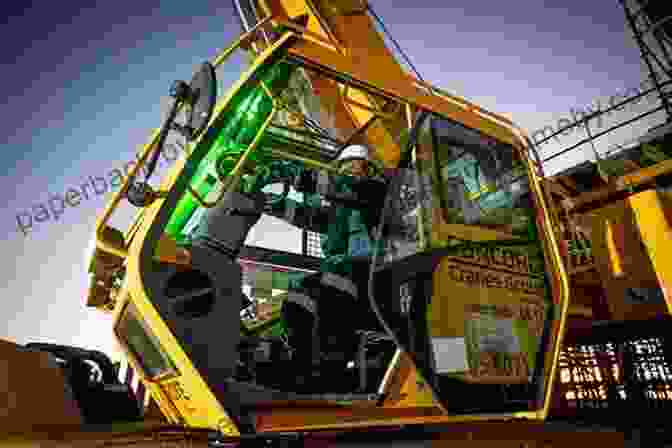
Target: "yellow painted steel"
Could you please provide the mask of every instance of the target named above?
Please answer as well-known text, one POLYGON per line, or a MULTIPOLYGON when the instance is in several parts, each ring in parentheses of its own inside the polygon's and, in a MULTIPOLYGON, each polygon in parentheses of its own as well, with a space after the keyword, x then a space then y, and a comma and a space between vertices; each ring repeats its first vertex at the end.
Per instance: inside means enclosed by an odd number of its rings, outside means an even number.
MULTIPOLYGON (((394 167, 398 164, 401 151, 399 145, 385 128, 379 119, 366 130, 367 139, 373 150, 376 155, 386 167, 394 167)), ((375 106, 365 94, 358 89, 342 87, 341 92, 345 107, 354 123, 358 126, 362 126, 375 116, 380 116, 380 114, 375 106)))
MULTIPOLYGON (((305 40, 327 52, 365 61, 366 65, 387 72, 388 76, 392 73, 396 74, 397 79, 401 79, 405 76, 403 68, 398 64, 366 14, 347 14, 347 33, 338 33, 339 24, 333 22, 340 20, 338 15, 343 13, 344 9, 350 11, 357 10, 354 5, 341 2, 278 0, 261 0, 262 8, 267 17, 276 16, 298 17, 307 13, 309 18, 306 28, 308 34, 302 34, 305 40), (323 43, 310 38, 310 33, 314 34, 333 45, 331 52, 323 43)), ((386 167, 394 167, 399 159, 400 149, 380 122, 372 124, 366 132, 367 139, 377 156, 386 167)), ((363 126, 373 115, 377 108, 363 92, 353 89, 341 87, 341 98, 355 126, 363 126)))
POLYGON ((618 320, 638 320, 647 319, 665 311, 665 305, 649 303, 628 304, 622 299, 626 296, 628 287, 655 287, 659 285, 658 267, 654 265, 646 247, 642 242, 650 238, 642 233, 643 229, 651 225, 665 229, 665 221, 653 220, 641 227, 639 221, 645 222, 655 217, 655 203, 649 203, 648 199, 642 202, 642 197, 649 198, 648 193, 643 196, 639 193, 622 200, 615 201, 591 212, 587 220, 590 225, 591 249, 595 258, 596 269, 603 289, 612 318, 618 320))
POLYGON ((279 149, 275 148, 270 148, 268 151, 273 155, 277 156, 284 159, 293 160, 298 161, 308 166, 321 170, 335 174, 339 174, 341 171, 335 166, 327 164, 305 157, 299 156, 295 154, 279 149))
POLYGON ((535 418, 545 420, 548 416, 550 410, 553 387, 557 378, 558 362, 563 339, 565 334, 570 299, 569 281, 566 262, 561 252, 558 216, 552 212, 550 204, 550 196, 544 185, 538 166, 528 159, 529 143, 530 139, 526 132, 506 119, 498 124, 506 126, 516 140, 514 147, 518 150, 521 160, 526 161, 525 167, 530 183, 530 190, 535 200, 537 208, 537 224, 544 250, 544 256, 546 263, 546 270, 549 275, 551 291, 554 305, 558 308, 554 321, 555 325, 551 330, 549 345, 553 349, 546 353, 544 363, 544 395, 543 406, 539 411, 530 413, 535 416, 522 418, 535 418))
MULTIPOLYGON (((393 425, 403 423, 428 422, 484 421, 495 419, 522 418, 543 418, 543 410, 536 412, 521 412, 505 414, 496 417, 479 415, 465 416, 445 415, 445 410, 441 410, 444 415, 428 417, 400 417, 386 416, 383 424, 373 413, 367 417, 363 417, 356 421, 352 420, 338 423, 327 423, 324 419, 328 420, 333 417, 314 415, 309 416, 304 414, 302 418, 303 422, 296 427, 306 430, 319 427, 325 429, 329 428, 344 427, 352 428, 374 424, 393 425)), ((143 297, 137 300, 142 314, 151 321, 151 327, 158 328, 159 338, 163 341, 170 341, 165 348, 175 356, 176 363, 183 366, 188 366, 189 373, 182 375, 192 379, 193 383, 190 390, 201 390, 204 396, 201 400, 202 403, 208 403, 207 388, 205 384, 198 384, 199 377, 174 339, 169 333, 168 329, 162 326, 146 299, 143 292, 134 292, 134 296, 143 297)), ((139 272, 137 265, 137 257, 139 257, 139 247, 133 245, 128 267, 129 280, 131 284, 140 285, 139 272)), ((136 240, 139 245, 148 230, 149 223, 153 220, 163 200, 159 199, 147 211, 148 215, 138 231, 139 236, 136 240)), ((421 404, 416 400, 405 402, 406 407, 413 408, 421 404)), ((223 413, 223 411, 216 412, 217 406, 209 407, 208 415, 223 413)), ((546 224, 542 226, 542 232, 549 232, 549 220, 545 219, 546 224)), ((540 189, 538 179, 532 181, 533 187, 540 189)), ((283 413, 279 410, 275 410, 278 417, 283 413)), ((552 382, 548 380, 547 389, 551 387, 552 382)), ((207 421, 211 424, 215 421, 211 418, 207 421)), ((561 295, 562 291, 556 291, 556 295, 561 295)), ((181 413, 183 418, 185 413, 183 409, 181 413)), ((542 216, 546 211, 541 209, 542 216)), ((530 172, 534 172, 530 167, 530 172)))
MULTIPOLYGON (((125 197, 129 187, 129 181, 134 178, 147 161, 158 143, 160 129, 155 129, 148 142, 144 146, 137 162, 133 167, 119 190, 115 193, 100 217, 98 218, 96 226, 96 245, 100 249, 124 258, 128 255, 127 248, 119 248, 107 241, 104 235, 104 229, 114 211, 125 197)), ((263 62, 279 48, 283 46, 292 36, 292 33, 286 33, 270 47, 264 50, 251 66, 242 74, 240 79, 232 86, 227 94, 215 107, 209 126, 217 119, 219 115, 228 104, 233 96, 263 62)), ((255 34, 251 31, 238 38, 235 42, 220 53, 212 62, 215 67, 221 65, 232 53, 255 34)), ((173 167, 161 190, 167 191, 171 188, 184 165, 179 163, 173 167)), ((202 133, 192 144, 196 146, 206 133, 202 133)), ((261 27, 270 20, 264 20, 257 26, 261 27)))
POLYGON ((672 265, 671 261, 672 247, 672 199, 669 193, 662 193, 655 190, 648 190, 631 196, 629 200, 643 241, 655 271, 666 302, 668 313, 672 314, 672 265))
POLYGON ((622 276, 624 273, 621 257, 619 253, 617 248, 616 237, 614 228, 615 224, 611 221, 606 221, 606 234, 607 244, 612 271, 615 276, 618 277, 622 276))
POLYGON ((283 18, 293 18, 308 15, 308 22, 305 28, 311 33, 325 41, 334 44, 338 43, 331 40, 332 38, 319 19, 313 12, 305 1, 288 1, 280 0, 261 1, 262 10, 268 17, 272 16, 275 20, 283 18))
MULTIPOLYGON (((140 223, 136 235, 127 251, 127 284, 129 288, 125 299, 119 302, 113 318, 114 323, 118 322, 124 307, 131 301, 137 308, 140 314, 161 342, 163 350, 169 353, 179 372, 179 377, 157 381, 144 375, 137 359, 121 344, 132 367, 138 372, 141 379, 168 417, 175 422, 183 423, 191 427, 200 427, 219 428, 232 436, 239 435, 236 426, 203 380, 174 336, 151 304, 143 287, 140 271, 140 260, 143 246, 152 240, 146 237, 166 198, 159 198, 146 208, 145 217, 140 223), (189 390, 192 396, 187 401, 198 404, 194 410, 183 401, 171 399, 170 392, 170 383, 174 389, 175 381, 179 381, 183 390, 189 390)), ((236 93, 267 59, 292 36, 288 34, 264 52, 242 76, 216 108, 214 115, 216 119, 236 93)), ((175 165, 165 187, 171 189, 186 164, 182 162, 175 165)), ((117 194, 100 221, 104 224, 122 197, 117 194)), ((149 144, 135 170, 144 163, 151 148, 149 144)), ((127 181, 120 191, 127 189, 127 181)))
MULTIPOLYGON (((377 95, 414 108, 424 108, 478 130, 496 139, 513 145, 527 162, 528 140, 526 134, 506 119, 495 115, 467 102, 433 90, 428 92, 428 86, 410 77, 402 69, 384 70, 390 63, 390 54, 377 54, 378 59, 389 61, 384 65, 362 60, 363 52, 357 53, 339 33, 325 30, 324 24, 337 19, 330 17, 316 18, 313 11, 321 6, 294 1, 268 0, 263 2, 269 15, 279 16, 278 4, 284 5, 287 17, 309 13, 308 30, 337 46, 344 42, 349 51, 342 52, 332 50, 306 37, 287 33, 263 51, 215 109, 211 125, 242 85, 268 58, 292 37, 300 37, 288 52, 307 67, 331 74, 340 81, 349 83, 343 103, 357 126, 364 125, 379 109, 370 95, 377 95)), ((102 229, 128 188, 127 181, 113 198, 97 225, 98 247, 127 259, 126 293, 115 309, 115 323, 123 307, 131 300, 171 356, 179 372, 178 376, 157 381, 146 377, 142 378, 166 415, 173 421, 192 426, 220 427, 224 431, 233 435, 238 433, 232 421, 215 398, 148 299, 140 276, 140 255, 151 225, 156 218, 165 198, 159 198, 145 210, 145 216, 137 225, 136 236, 125 249, 114 247, 102 238, 102 229), (195 410, 175 399, 176 387, 189 391, 196 406, 195 410)), ((515 418, 543 419, 547 416, 560 346, 567 315, 568 281, 545 191, 535 168, 528 164, 527 169, 531 190, 538 200, 540 230, 552 279, 554 299, 560 310, 552 336, 554 349, 546 355, 546 377, 543 407, 537 411, 510 413, 499 415, 476 415, 462 416, 450 415, 440 407, 437 415, 404 416, 384 413, 377 416, 376 412, 344 420, 331 412, 310 414, 277 409, 273 412, 276 423, 270 426, 275 430, 301 430, 360 427, 375 424, 393 425, 413 423, 435 423, 500 420, 515 418), (288 421, 280 423, 286 417, 288 421)), ((385 128, 381 125, 367 129, 367 139, 375 142, 388 166, 395 166, 399 158, 399 148, 385 128)), ((161 188, 165 191, 171 190, 185 165, 184 161, 178 162, 161 188)), ((129 177, 136 174, 156 144, 159 133, 155 132, 129 177)), ((248 32, 214 61, 219 65, 235 49, 251 38, 248 32)), ((412 409, 426 406, 427 398, 416 397, 403 403, 403 408, 412 409)), ((131 365, 141 373, 140 366, 131 354, 127 353, 131 365)), ((264 23, 273 23, 268 17, 264 23)))
POLYGON ((479 108, 473 107, 467 103, 460 103, 448 101, 442 96, 428 93, 425 87, 418 83, 414 83, 409 76, 398 77, 380 70, 368 63, 327 51, 312 43, 302 40, 290 48, 289 53, 303 62, 308 68, 338 74, 345 79, 349 78, 357 80, 357 85, 366 86, 374 93, 404 103, 409 103, 420 106, 447 118, 452 119, 501 141, 518 147, 522 143, 510 128, 508 119, 489 113, 485 113, 479 108))

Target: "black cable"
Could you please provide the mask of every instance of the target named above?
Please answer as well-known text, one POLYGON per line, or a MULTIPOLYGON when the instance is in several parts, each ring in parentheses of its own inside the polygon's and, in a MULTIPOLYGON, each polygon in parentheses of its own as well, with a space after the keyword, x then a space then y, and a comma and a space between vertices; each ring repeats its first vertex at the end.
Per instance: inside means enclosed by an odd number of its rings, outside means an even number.
POLYGON ((177 95, 166 120, 160 131, 157 143, 153 150, 151 157, 146 166, 145 181, 147 183, 155 170, 157 165, 159 156, 163 149, 164 144, 176 117, 180 106, 182 102, 180 98, 177 95))
MULTIPOLYGON (((376 302, 374 292, 375 288, 374 283, 374 277, 378 251, 377 248, 381 240, 386 216, 391 207, 395 189, 399 187, 399 176, 394 176, 390 183, 390 189, 385 199, 378 225, 375 230, 374 241, 374 248, 371 261, 367 289, 369 301, 371 308, 379 322, 385 331, 390 336, 397 347, 404 351, 408 351, 400 342, 395 332, 389 326, 385 320, 376 302)), ((421 125, 429 115, 428 111, 422 110, 409 136, 408 143, 403 153, 401 154, 399 167, 403 168, 409 164, 411 158, 410 153, 415 144, 421 125)), ((377 22, 421 82, 426 83, 426 82, 399 44, 386 27, 382 19, 378 16, 369 2, 367 2, 367 9, 377 22)), ((432 88, 431 94, 435 94, 432 88)))
POLYGON ((321 135, 323 138, 332 139, 333 137, 316 121, 304 115, 303 120, 305 126, 310 129, 317 134, 321 135))
POLYGON ((303 124, 309 129, 327 139, 333 140, 334 138, 326 129, 322 127, 319 121, 313 119, 306 114, 302 111, 298 112, 295 111, 293 105, 291 106, 285 101, 283 101, 282 108, 288 111, 289 113, 299 115, 302 117, 303 124))
POLYGON ((306 127, 306 128, 310 129, 315 133, 320 135, 324 138, 333 139, 333 138, 317 121, 312 119, 302 112, 297 112, 291 109, 290 105, 284 104, 283 109, 284 109, 293 114, 301 115, 303 123, 306 127))
MULTIPOLYGON (((376 303, 374 292, 375 292, 374 277, 379 245, 382 238, 383 230, 385 223, 385 219, 391 207, 392 199, 395 194, 396 189, 400 186, 400 176, 394 176, 389 185, 388 195, 386 195, 379 222, 375 229, 373 253, 371 259, 367 289, 370 306, 376 317, 386 333, 390 336, 397 347, 405 352, 406 349, 400 342, 395 332, 389 326, 376 303)), ((411 131, 407 145, 401 159, 405 159, 415 145, 421 127, 425 120, 429 115, 428 111, 423 110, 415 125, 411 131)))

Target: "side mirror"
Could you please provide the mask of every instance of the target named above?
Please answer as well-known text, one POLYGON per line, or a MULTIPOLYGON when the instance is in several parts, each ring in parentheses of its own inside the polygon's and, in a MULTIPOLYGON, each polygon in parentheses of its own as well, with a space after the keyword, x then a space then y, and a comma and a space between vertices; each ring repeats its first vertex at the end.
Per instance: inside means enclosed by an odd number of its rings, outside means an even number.
POLYGON ((129 202, 136 207, 141 208, 148 206, 158 198, 159 196, 147 182, 138 182, 136 181, 129 185, 126 195, 129 202))
POLYGON ((205 62, 195 74, 189 84, 183 81, 175 81, 171 87, 170 94, 174 99, 170 111, 159 132, 158 138, 151 157, 147 163, 146 167, 145 182, 139 182, 131 178, 131 184, 126 195, 130 202, 137 207, 144 207, 148 205, 158 197, 147 182, 154 172, 168 134, 172 130, 176 130, 192 141, 205 130, 212 115, 216 100, 217 86, 214 67, 209 62, 205 62), (184 124, 174 122, 181 105, 187 106, 187 118, 184 124))
POLYGON ((201 65, 201 69, 196 72, 188 86, 184 100, 188 108, 185 128, 187 132, 186 136, 191 140, 195 139, 207 126, 212 116, 217 94, 217 85, 215 69, 208 61, 201 65))

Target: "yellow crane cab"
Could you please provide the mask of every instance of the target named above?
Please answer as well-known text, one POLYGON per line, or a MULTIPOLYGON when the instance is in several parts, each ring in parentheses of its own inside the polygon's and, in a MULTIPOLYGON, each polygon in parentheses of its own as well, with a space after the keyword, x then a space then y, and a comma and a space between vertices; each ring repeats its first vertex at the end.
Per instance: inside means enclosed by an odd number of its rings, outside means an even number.
MULTIPOLYGON (((305 28, 306 21, 269 16, 196 72, 191 82, 174 84, 175 105, 163 126, 145 147, 138 162, 97 223, 90 304, 113 311, 114 335, 154 400, 170 423, 216 431, 223 440, 311 431, 475 421, 543 420, 547 414, 567 309, 567 281, 554 224, 530 141, 512 122, 400 72, 367 69, 305 28), (375 212, 369 257, 350 264, 359 293, 353 314, 337 316, 339 325, 357 337, 358 344, 339 356, 347 362, 317 370, 317 386, 303 390, 297 379, 306 374, 296 363, 281 310, 285 300, 296 299, 295 283, 309 286, 333 259, 323 261, 320 272, 297 276, 282 293, 261 304, 243 294, 241 267, 236 261, 250 229, 264 213, 328 236, 335 214, 375 212), (374 149, 370 182, 346 195, 331 194, 328 186, 353 179, 334 163, 342 149, 357 142, 374 149), (187 153, 156 186, 140 179, 140 169, 151 167, 169 132, 184 136, 187 153), (254 55, 250 64, 229 90, 217 93, 217 77, 229 58, 240 52, 254 55), (135 223, 124 230, 110 226, 110 217, 126 199, 141 210, 135 223)), ((336 352, 320 346, 317 358, 330 359, 336 352)))

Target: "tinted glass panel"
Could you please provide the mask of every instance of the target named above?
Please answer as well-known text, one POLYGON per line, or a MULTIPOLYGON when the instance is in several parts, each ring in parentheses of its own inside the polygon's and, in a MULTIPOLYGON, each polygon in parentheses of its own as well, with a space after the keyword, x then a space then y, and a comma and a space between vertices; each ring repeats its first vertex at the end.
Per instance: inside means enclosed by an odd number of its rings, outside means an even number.
POLYGON ((140 364, 146 376, 154 378, 176 370, 174 365, 167 354, 163 351, 159 342, 143 320, 140 318, 137 310, 133 304, 129 303, 125 309, 120 319, 116 329, 116 333, 122 342, 129 350, 140 364))

